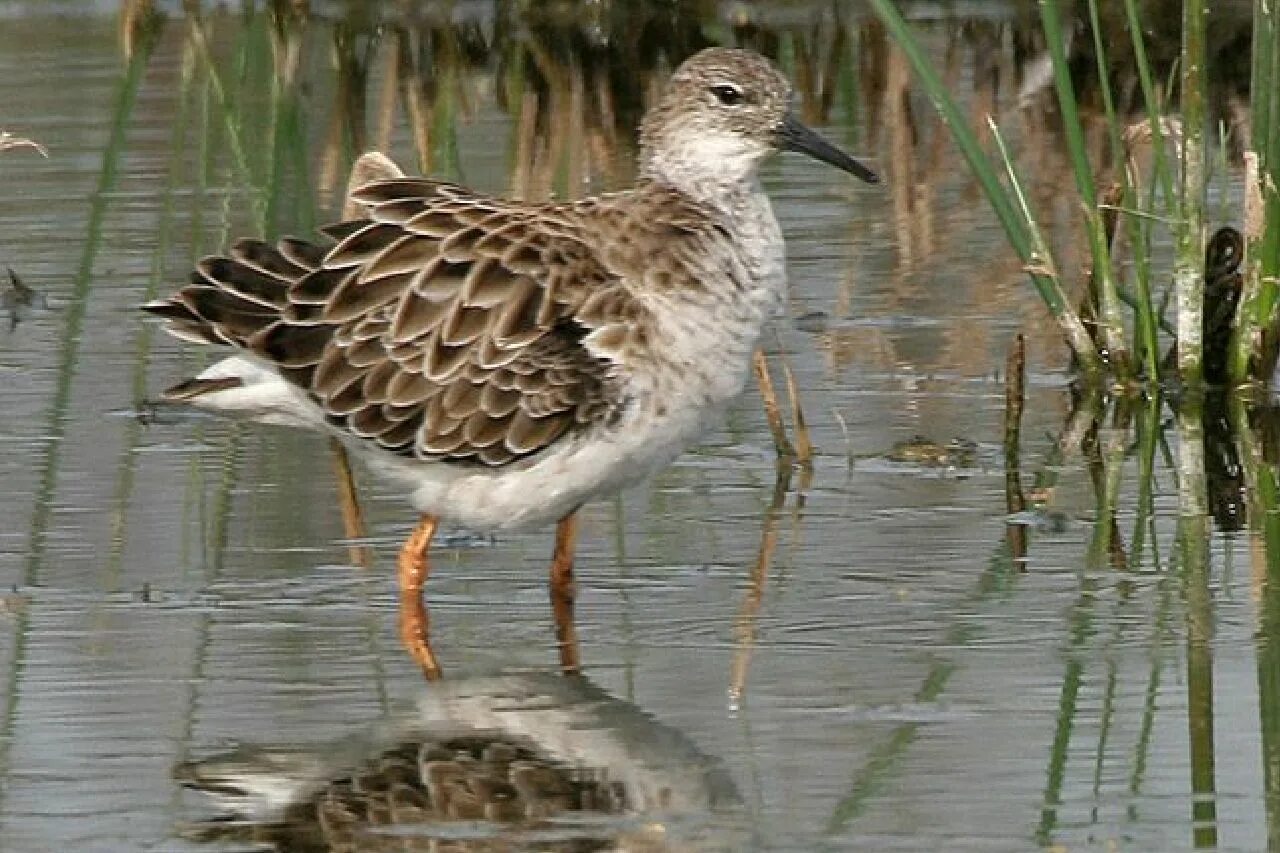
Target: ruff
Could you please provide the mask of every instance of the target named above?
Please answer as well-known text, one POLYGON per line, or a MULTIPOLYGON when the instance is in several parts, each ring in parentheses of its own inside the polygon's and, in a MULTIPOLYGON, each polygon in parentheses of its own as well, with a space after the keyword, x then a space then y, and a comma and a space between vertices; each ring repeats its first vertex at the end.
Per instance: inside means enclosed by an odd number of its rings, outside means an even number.
POLYGON ((170 398, 267 421, 322 428, 340 437, 377 472, 399 483, 431 528, 440 520, 482 530, 520 527, 567 519, 586 501, 612 492, 663 467, 692 442, 741 390, 761 327, 785 294, 784 247, 779 227, 757 177, 761 161, 778 149, 798 150, 873 182, 873 173, 801 125, 788 109, 790 86, 765 59, 746 51, 712 47, 685 61, 641 126, 640 179, 634 189, 575 202, 537 204, 499 199, 436 180, 400 178, 366 184, 351 195, 364 214, 323 230, 333 243, 239 241, 226 256, 203 259, 185 288, 144 308, 166 319, 169 332, 192 341, 232 346, 239 353, 166 393, 170 398))

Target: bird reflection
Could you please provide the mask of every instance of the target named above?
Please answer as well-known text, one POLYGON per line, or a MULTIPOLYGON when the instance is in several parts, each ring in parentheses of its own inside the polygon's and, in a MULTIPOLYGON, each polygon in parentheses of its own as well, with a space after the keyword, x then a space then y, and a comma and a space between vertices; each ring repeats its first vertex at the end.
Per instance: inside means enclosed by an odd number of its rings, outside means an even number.
POLYGON ((656 722, 639 708, 611 696, 580 677, 524 674, 437 682, 412 711, 363 734, 318 747, 246 747, 177 766, 175 776, 182 785, 213 797, 217 813, 186 825, 183 835, 192 841, 250 843, 275 851, 440 851, 741 849, 733 818, 742 805, 737 790, 717 762, 699 751, 683 734, 656 722))

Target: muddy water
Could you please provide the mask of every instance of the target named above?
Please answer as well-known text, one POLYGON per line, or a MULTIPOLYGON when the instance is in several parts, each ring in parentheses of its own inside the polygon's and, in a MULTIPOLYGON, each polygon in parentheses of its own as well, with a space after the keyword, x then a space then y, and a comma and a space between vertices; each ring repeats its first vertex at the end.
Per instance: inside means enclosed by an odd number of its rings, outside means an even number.
MULTIPOLYGON (((549 530, 489 539, 455 531, 438 550, 428 593, 434 641, 453 695, 425 685, 395 640, 394 551, 414 519, 401 497, 357 471, 373 564, 354 566, 324 438, 148 409, 141 401, 199 367, 206 355, 160 334, 134 306, 182 280, 193 258, 238 234, 306 228, 314 185, 321 219, 354 143, 385 143, 398 156, 495 192, 575 192, 626 183, 630 138, 596 111, 578 53, 611 22, 528 23, 522 66, 505 54, 458 59, 499 29, 487 4, 463 4, 450 23, 425 23, 412 44, 442 72, 425 97, 430 139, 414 139, 396 95, 393 34, 372 46, 320 19, 296 27, 298 65, 281 73, 263 16, 211 13, 202 31, 174 9, 162 24, 120 23, 113 4, 0 3, 0 124, 49 148, 0 153, 0 259, 41 295, 0 331, 0 850, 267 849, 242 836, 200 830, 219 804, 178 786, 174 766, 236 749, 287 748, 332 759, 292 775, 325 782, 438 723, 510 736, 562 763, 607 767, 615 780, 646 764, 671 789, 691 777, 694 794, 655 806, 673 844, 772 850, 1264 849, 1269 833, 1259 701, 1257 549, 1245 534, 1214 534, 1206 599, 1188 595, 1172 555, 1173 475, 1158 471, 1150 545, 1123 570, 1091 554, 1096 504, 1084 456, 1058 442, 1070 407, 1064 361, 1053 331, 923 101, 910 94, 905 63, 864 20, 787 7, 758 30, 734 25, 740 10, 701 7, 670 26, 669 49, 690 50, 707 38, 750 38, 796 66, 815 54, 852 56, 824 84, 831 100, 816 122, 882 170, 886 185, 867 189, 805 160, 778 159, 764 175, 788 240, 793 296, 766 343, 793 367, 817 454, 811 482, 775 483, 774 451, 757 392, 748 392, 705 443, 647 484, 586 509, 579 555, 579 618, 586 684, 546 688, 556 657, 545 585, 549 530), (1007 546, 1003 436, 1005 351, 1018 331, 1028 335, 1029 377, 1021 447, 1022 478, 1044 503, 1020 561, 1007 546), (517 723, 508 685, 487 701, 493 676, 531 679, 563 716, 517 723), (968 447, 938 464, 893 449, 915 435, 968 447), (365 93, 370 116, 363 141, 341 111, 343 84, 365 93), (384 124, 377 113, 388 90, 396 106, 384 124), (335 746, 379 742, 357 756, 335 746)), ((445 820, 404 830, 409 838, 458 837, 445 820)), ((1128 484, 1117 520, 1127 542, 1138 522, 1128 484)), ((637 829, 604 821, 592 833, 616 840, 637 829)), ((611 101, 622 122, 641 95, 611 101)), ((499 829, 468 823, 477 846, 499 829)), ((956 78, 984 96, 964 61, 956 78)))

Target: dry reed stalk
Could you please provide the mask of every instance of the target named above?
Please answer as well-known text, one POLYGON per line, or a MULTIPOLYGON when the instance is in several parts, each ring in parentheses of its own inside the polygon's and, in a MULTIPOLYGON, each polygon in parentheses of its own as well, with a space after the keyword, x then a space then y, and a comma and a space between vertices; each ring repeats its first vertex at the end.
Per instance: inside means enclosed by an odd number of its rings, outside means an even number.
MULTIPOLYGON (((1020 477, 1020 431, 1025 402, 1025 375, 1026 353, 1024 336, 1020 333, 1015 336, 1006 359, 1005 400, 1003 440, 1004 445, 1006 512, 1011 515, 1025 511, 1026 503, 1020 477)), ((1011 559, 1017 563, 1020 571, 1026 571, 1024 561, 1027 551, 1027 525, 1010 523, 1005 526, 1011 559)))

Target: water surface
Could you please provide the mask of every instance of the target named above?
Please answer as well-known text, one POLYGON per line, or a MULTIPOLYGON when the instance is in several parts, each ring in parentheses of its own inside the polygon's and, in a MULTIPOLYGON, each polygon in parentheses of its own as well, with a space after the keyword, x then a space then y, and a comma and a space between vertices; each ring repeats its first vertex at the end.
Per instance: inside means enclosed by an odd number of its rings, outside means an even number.
MULTIPOLYGON (((777 10, 710 4, 648 10, 619 30, 618 10, 518 20, 481 2, 379 32, 333 3, 275 29, 263 13, 208 10, 202 22, 167 7, 154 21, 141 3, 121 18, 112 4, 0 4, 0 123, 49 147, 47 160, 26 149, 0 154, 0 259, 49 300, 0 331, 0 591, 0 847, 10 851, 247 849, 244 842, 197 842, 182 828, 211 815, 210 802, 178 787, 174 765, 244 744, 314 747, 375 732, 430 692, 395 640, 394 552, 415 519, 401 497, 358 471, 373 565, 353 566, 324 437, 169 413, 139 419, 142 401, 212 357, 161 334, 135 306, 183 281, 193 259, 240 234, 305 230, 331 213, 351 154, 369 144, 492 192, 569 196, 629 181, 632 125, 649 91, 684 54, 713 40, 768 49, 800 83, 809 120, 881 169, 884 185, 866 188, 805 159, 778 158, 764 175, 788 241, 792 296, 765 344, 793 367, 817 452, 811 482, 797 475, 777 494, 775 456, 757 392, 748 392, 704 444, 647 484, 585 510, 579 554, 579 628, 589 688, 637 710, 725 774, 738 802, 720 842, 734 850, 1263 849, 1276 832, 1264 777, 1266 702, 1259 703, 1265 556, 1247 533, 1215 533, 1202 596, 1173 561, 1174 480, 1158 469, 1151 543, 1122 569, 1091 553, 1096 507, 1087 454, 1059 442, 1070 407, 1062 345, 924 100, 911 89, 905 61, 860 11, 780 4, 777 10), (1016 332, 1027 334, 1030 366, 1020 463, 1054 523, 1031 527, 1025 559, 1010 556, 1003 456, 1004 356, 1016 332), (932 466, 887 458, 894 444, 917 435, 976 444, 963 465, 932 466)), ((556 656, 545 584, 550 530, 490 538, 457 534, 437 548, 429 592, 434 644, 451 680, 553 668, 556 656)), ((989 3, 978 20, 931 24, 938 57, 952 56, 956 86, 1016 117, 1011 9, 989 3)), ((1119 434, 1125 484, 1117 522, 1127 545, 1135 529, 1137 455, 1119 434)), ((1040 195, 1063 188, 1050 145, 1040 195)), ((650 725, 625 712, 618 737, 650 725)), ((1046 126, 1029 118, 1015 132, 1033 140, 1046 126)))

